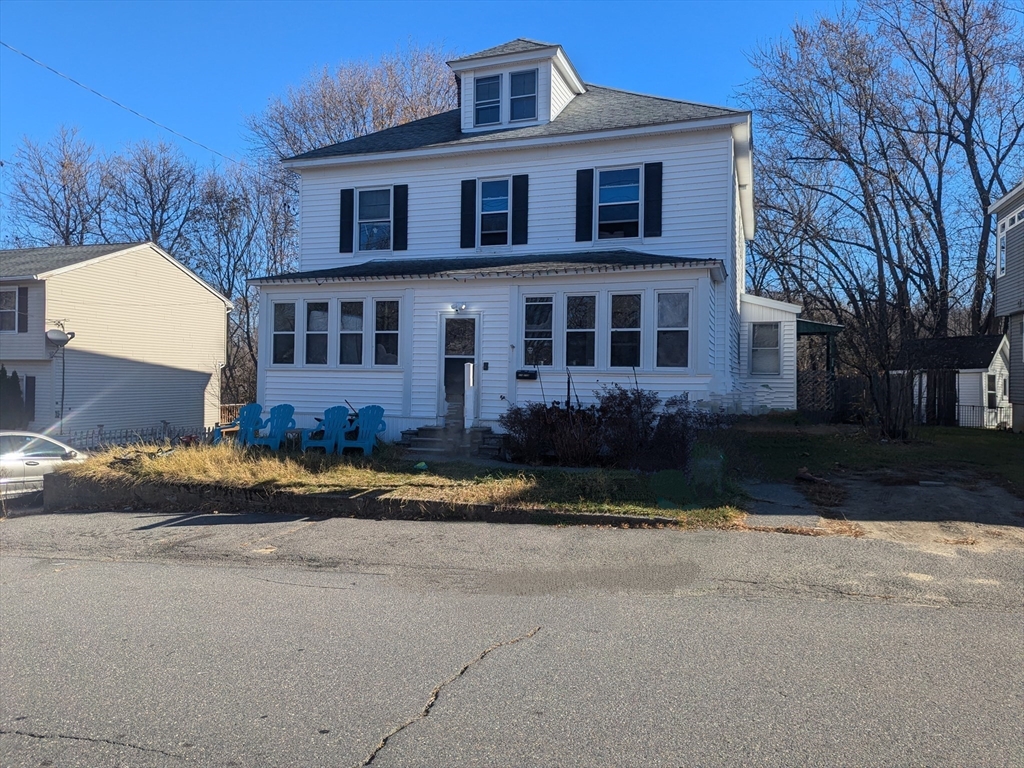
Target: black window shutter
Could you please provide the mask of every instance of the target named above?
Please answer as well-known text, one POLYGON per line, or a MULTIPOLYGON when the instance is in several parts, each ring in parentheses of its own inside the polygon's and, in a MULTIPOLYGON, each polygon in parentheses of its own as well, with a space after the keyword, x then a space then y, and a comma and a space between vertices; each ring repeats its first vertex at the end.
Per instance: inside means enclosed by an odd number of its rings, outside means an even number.
POLYGON ((660 237, 662 233, 662 163, 644 163, 644 214, 643 237, 660 237))
POLYGON ((575 241, 580 242, 593 240, 593 197, 594 175, 593 169, 582 169, 577 171, 576 184, 576 228, 575 241))
POLYGON ((461 225, 460 248, 474 248, 476 244, 476 229, 475 225, 476 211, 476 179, 461 181, 461 225))
POLYGON ((28 287, 18 287, 17 291, 17 333, 28 333, 28 287))
POLYGON ((408 185, 394 185, 393 190, 393 250, 398 251, 408 250, 408 185))
POLYGON ((339 253, 353 253, 354 211, 354 189, 342 189, 340 193, 340 238, 339 253))
POLYGON ((35 420, 36 381, 36 376, 25 376, 23 380, 24 390, 24 403, 25 413, 30 422, 35 420))
POLYGON ((528 244, 528 214, 529 180, 528 175, 514 175, 512 179, 512 204, 511 241, 513 245, 528 244))

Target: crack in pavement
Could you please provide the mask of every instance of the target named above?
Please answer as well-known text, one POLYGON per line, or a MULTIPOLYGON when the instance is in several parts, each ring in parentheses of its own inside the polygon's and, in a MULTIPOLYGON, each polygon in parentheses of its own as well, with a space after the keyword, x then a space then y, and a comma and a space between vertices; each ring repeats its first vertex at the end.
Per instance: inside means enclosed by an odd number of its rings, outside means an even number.
POLYGON ((253 580, 282 585, 322 589, 345 590, 352 590, 351 586, 344 587, 340 586, 308 584, 294 582, 274 580, 260 577, 250 576, 246 577, 253 580))
POLYGON ((496 643, 483 651, 452 676, 439 684, 433 689, 426 703, 420 712, 385 735, 377 745, 362 762, 356 764, 353 768, 364 768, 372 763, 381 750, 385 747, 390 739, 409 726, 424 719, 429 715, 441 692, 444 688, 455 681, 466 673, 468 669, 484 659, 491 652, 501 647, 515 644, 519 642, 533 637, 542 628, 538 626, 528 632, 517 637, 496 643))
POLYGON ((17 735, 41 740, 56 739, 72 740, 106 744, 134 749, 141 751, 159 754, 178 759, 184 759, 183 755, 168 752, 159 749, 143 747, 135 744, 108 739, 62 734, 45 734, 26 731, 0 729, 0 735, 17 735))

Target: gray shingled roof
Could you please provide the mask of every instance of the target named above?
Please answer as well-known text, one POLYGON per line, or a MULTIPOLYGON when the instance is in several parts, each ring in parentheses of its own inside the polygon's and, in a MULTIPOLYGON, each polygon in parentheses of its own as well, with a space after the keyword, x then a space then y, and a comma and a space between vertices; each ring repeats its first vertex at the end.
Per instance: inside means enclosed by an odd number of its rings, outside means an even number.
POLYGON ((0 250, 0 278, 36 276, 133 247, 141 243, 121 243, 78 246, 57 246, 4 250, 0 250))
POLYGON ((458 63, 482 58, 540 50, 548 48, 557 47, 556 44, 545 43, 524 38, 517 38, 515 40, 450 61, 449 63, 458 63))
POLYGON ((555 119, 547 124, 466 134, 461 131, 460 111, 456 109, 301 154, 291 159, 305 160, 387 152, 397 152, 421 149, 477 145, 491 142, 527 138, 554 137, 582 133, 664 124, 731 115, 746 114, 743 111, 640 94, 588 84, 586 92, 575 97, 555 119))
POLYGON ((893 366, 893 370, 961 370, 984 369, 989 367, 1003 339, 1003 335, 985 335, 981 336, 951 337, 911 340, 904 344, 893 366))
POLYGON ((251 283, 266 283, 320 280, 363 280, 414 277, 506 276, 586 270, 612 271, 624 268, 668 266, 712 266, 720 262, 715 259, 692 259, 655 255, 622 249, 618 250, 572 253, 520 255, 514 256, 477 256, 422 259, 380 259, 359 264, 329 269, 270 275, 252 279, 251 283))

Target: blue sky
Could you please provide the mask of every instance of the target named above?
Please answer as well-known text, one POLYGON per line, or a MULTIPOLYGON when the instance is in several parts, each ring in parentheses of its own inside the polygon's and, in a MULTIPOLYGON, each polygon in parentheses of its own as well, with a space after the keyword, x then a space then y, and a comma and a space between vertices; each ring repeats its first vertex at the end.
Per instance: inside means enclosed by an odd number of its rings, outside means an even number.
MULTIPOLYGON (((0 40, 132 108, 230 157, 243 157, 247 150, 243 120, 317 68, 345 60, 374 58, 410 40, 423 44, 436 42, 466 54, 521 36, 561 44, 583 78, 589 82, 664 96, 730 106, 737 105, 735 89, 752 76, 745 54, 761 43, 785 35, 795 21, 835 12, 835 0, 802 0, 711 2, 557 2, 507 1, 482 2, 311 2, 306 0, 251 2, 89 2, 0 1, 0 40)), ((216 158, 54 75, 5 48, 0 48, 0 160, 9 161, 22 136, 45 142, 61 123, 74 125, 101 150, 115 150, 128 141, 145 138, 171 141, 205 165, 216 158)))

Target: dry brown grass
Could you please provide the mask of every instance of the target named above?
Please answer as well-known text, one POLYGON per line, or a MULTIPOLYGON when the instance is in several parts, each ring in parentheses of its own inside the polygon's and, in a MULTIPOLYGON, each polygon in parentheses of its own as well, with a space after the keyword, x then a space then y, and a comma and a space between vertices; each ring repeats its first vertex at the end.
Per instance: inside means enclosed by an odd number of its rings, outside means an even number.
POLYGON ((198 484, 310 494, 343 493, 348 494, 371 493, 380 498, 437 501, 448 503, 492 505, 499 509, 545 509, 582 513, 604 513, 673 518, 679 526, 724 527, 744 513, 719 499, 709 499, 706 506, 695 504, 683 509, 660 508, 649 476, 618 470, 574 472, 485 468, 467 464, 431 464, 429 470, 415 470, 411 463, 389 458, 365 460, 357 457, 287 454, 240 450, 231 445, 182 447, 167 453, 156 447, 117 448, 95 455, 81 464, 70 465, 63 470, 77 477, 122 484, 153 482, 191 485, 198 484))

